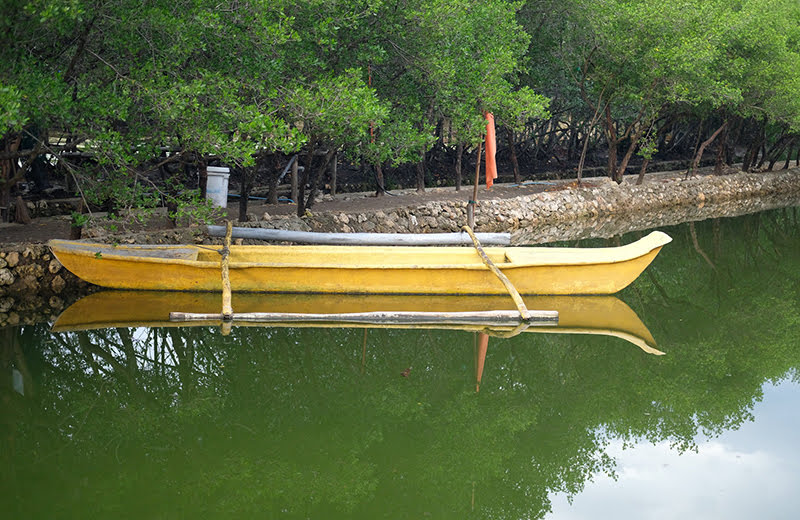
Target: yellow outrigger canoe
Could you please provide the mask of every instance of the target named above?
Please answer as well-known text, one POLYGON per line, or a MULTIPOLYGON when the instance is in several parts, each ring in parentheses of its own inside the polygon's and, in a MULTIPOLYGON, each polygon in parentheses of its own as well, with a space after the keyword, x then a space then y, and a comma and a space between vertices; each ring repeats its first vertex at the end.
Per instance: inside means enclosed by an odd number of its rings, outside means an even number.
MULTIPOLYGON (((484 263, 474 248, 462 247, 271 245, 243 245, 230 247, 229 274, 232 291, 262 292, 365 294, 415 294, 492 295, 507 294, 507 288, 484 263)), ((630 284, 653 260, 661 248, 672 239, 664 233, 656 231, 639 240, 625 246, 602 248, 525 247, 488 247, 483 250, 521 294, 579 295, 613 294, 630 284)), ((169 245, 109 245, 52 239, 49 244, 53 253, 66 268, 85 281, 109 288, 147 290, 202 291, 221 292, 221 256, 219 246, 169 245)))

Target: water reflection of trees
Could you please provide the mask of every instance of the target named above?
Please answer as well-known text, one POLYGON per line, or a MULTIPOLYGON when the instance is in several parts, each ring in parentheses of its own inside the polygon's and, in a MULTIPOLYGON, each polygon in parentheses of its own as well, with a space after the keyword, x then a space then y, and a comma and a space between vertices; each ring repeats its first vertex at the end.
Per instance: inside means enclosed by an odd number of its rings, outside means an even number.
POLYGON ((795 209, 755 217, 695 224, 695 238, 716 268, 699 255, 688 226, 668 230, 675 239, 643 278, 622 296, 652 329, 667 357, 649 357, 613 338, 525 335, 491 342, 479 394, 474 393, 472 335, 464 332, 381 330, 334 330, 235 328, 229 337, 214 329, 119 329, 53 334, 40 327, 23 327, 14 348, 4 348, 3 367, 25 363, 29 390, 23 397, 3 385, 6 468, 12 468, 1 483, 18 515, 45 516, 58 510, 97 514, 178 516, 201 515, 224 510, 229 516, 286 512, 291 516, 434 517, 473 514, 485 518, 542 517, 549 508, 548 494, 558 491, 576 494, 593 473, 614 470, 603 449, 609 438, 667 440, 684 449, 691 447, 698 432, 715 435, 747 420, 764 382, 797 373, 797 295, 800 240, 795 209))

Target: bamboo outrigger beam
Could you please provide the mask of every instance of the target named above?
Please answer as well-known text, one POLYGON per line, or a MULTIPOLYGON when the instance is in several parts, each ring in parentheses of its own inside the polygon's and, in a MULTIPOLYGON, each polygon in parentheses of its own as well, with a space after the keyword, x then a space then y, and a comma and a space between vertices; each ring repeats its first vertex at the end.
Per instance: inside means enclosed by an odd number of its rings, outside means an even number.
MULTIPOLYGON (((412 245, 417 246, 440 245, 467 245, 472 243, 470 238, 465 232, 447 233, 413 234, 409 233, 321 233, 272 229, 235 227, 231 229, 233 238, 279 241, 312 244, 343 245, 412 245)), ((478 233, 477 235, 484 245, 508 246, 511 242, 511 237, 509 233, 478 233)), ((212 236, 226 236, 226 227, 210 225, 207 229, 208 234, 212 236)))
MULTIPOLYGON (((430 324, 455 325, 514 326, 523 321, 519 312, 515 311, 438 312, 411 312, 379 311, 377 312, 318 314, 294 313, 238 313, 231 316, 232 321, 267 323, 297 323, 306 322, 380 324, 415 325, 430 324)), ((194 313, 170 312, 170 321, 213 321, 224 320, 223 314, 213 313, 194 313)), ((528 311, 529 317, 528 325, 537 326, 552 326, 558 322, 558 311, 528 311)))

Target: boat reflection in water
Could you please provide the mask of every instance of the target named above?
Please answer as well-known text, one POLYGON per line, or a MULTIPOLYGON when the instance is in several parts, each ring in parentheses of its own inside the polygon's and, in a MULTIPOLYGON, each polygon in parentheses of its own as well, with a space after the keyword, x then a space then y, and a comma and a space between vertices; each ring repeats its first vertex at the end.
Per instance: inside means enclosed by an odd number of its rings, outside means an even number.
MULTIPOLYGON (((169 320, 170 313, 176 311, 201 314, 219 313, 220 299, 219 294, 207 293, 140 291, 112 291, 91 294, 76 302, 62 313, 53 325, 53 331, 86 330, 115 327, 222 326, 224 331, 226 325, 219 321, 201 321, 178 323, 169 320)), ((529 309, 558 311, 558 324, 524 328, 512 326, 458 325, 430 323, 415 325, 369 325, 369 328, 409 328, 452 329, 479 332, 495 336, 508 337, 523 332, 569 334, 592 334, 618 337, 629 342, 650 354, 661 355, 651 334, 633 310, 615 296, 537 296, 524 298, 529 309)), ((232 304, 237 313, 255 313, 274 312, 308 314, 340 314, 360 312, 385 311, 467 312, 504 311, 516 308, 510 298, 487 296, 410 296, 384 295, 323 295, 234 293, 232 304)), ((328 322, 296 322, 262 324, 236 321, 236 326, 285 327, 349 327, 364 328, 363 324, 328 322)))
MULTIPOLYGON (((525 304, 531 309, 558 311, 558 323, 553 325, 519 326, 497 326, 429 323, 412 325, 406 324, 369 324, 365 330, 362 360, 366 360, 366 336, 368 328, 445 329, 471 331, 475 333, 474 343, 476 392, 480 390, 490 336, 511 337, 524 332, 606 335, 621 338, 649 354, 662 355, 649 331, 633 310, 615 296, 537 296, 525 298, 525 304)), ((218 312, 220 299, 218 294, 202 293, 112 290, 91 294, 76 302, 61 314, 53 326, 54 332, 122 327, 153 327, 220 326, 224 334, 229 334, 231 323, 216 321, 170 322, 170 313, 177 310, 199 314, 213 314, 218 312)), ((393 312, 411 312, 423 309, 427 312, 478 312, 512 310, 514 305, 510 298, 487 296, 408 296, 386 295, 314 295, 233 293, 233 306, 238 313, 344 314, 380 311, 393 312)), ((342 327, 365 328, 363 324, 331 321, 258 323, 244 321, 235 322, 236 326, 259 327, 331 328, 342 327)))

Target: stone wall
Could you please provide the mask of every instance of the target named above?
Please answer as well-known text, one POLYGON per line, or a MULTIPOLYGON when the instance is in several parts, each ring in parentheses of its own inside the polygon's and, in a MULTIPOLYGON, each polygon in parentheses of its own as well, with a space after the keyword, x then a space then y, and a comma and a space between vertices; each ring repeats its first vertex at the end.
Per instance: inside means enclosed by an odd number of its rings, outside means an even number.
POLYGON ((55 316, 80 294, 85 294, 89 289, 89 284, 82 281, 66 270, 52 255, 47 247, 41 244, 7 246, 5 251, 0 251, 0 326, 33 323, 55 316))
MULTIPOLYGON (((60 199, 52 200, 44 199, 37 201, 25 201, 24 203, 31 218, 37 218, 50 217, 64 215, 69 215, 75 211, 79 211, 81 206, 81 200, 76 197, 71 199, 60 199)), ((9 214, 13 216, 16 212, 16 200, 12 200, 10 204, 9 214)))
MULTIPOLYGON (((800 203, 800 168, 776 173, 740 174, 721 176, 706 176, 687 179, 666 177, 638 185, 627 183, 619 185, 605 178, 592 179, 592 186, 568 188, 511 198, 480 201, 476 213, 476 232, 511 232, 513 244, 529 244, 594 237, 609 237, 626 232, 718 217, 738 215, 800 203)), ((320 213, 305 217, 265 215, 260 221, 237 225, 256 227, 328 232, 378 232, 389 233, 410 232, 425 233, 458 231, 466 221, 466 201, 432 202, 385 211, 358 213, 320 213)), ((213 239, 205 243, 219 242, 213 239)))

